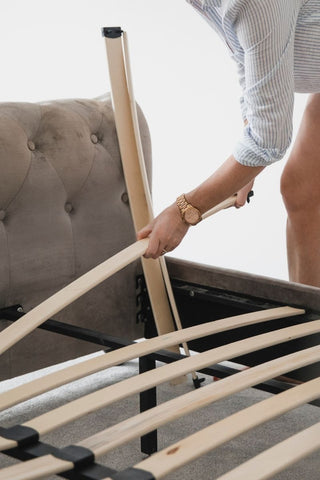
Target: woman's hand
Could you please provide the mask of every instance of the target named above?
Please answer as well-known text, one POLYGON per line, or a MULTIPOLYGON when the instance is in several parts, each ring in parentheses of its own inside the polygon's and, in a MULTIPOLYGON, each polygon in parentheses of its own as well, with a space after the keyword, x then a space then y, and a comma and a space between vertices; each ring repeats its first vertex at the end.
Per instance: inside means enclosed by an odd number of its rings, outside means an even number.
POLYGON ((171 251, 177 247, 187 232, 189 227, 182 219, 178 208, 175 203, 167 208, 161 213, 149 224, 139 231, 137 235, 138 240, 148 237, 150 238, 148 248, 144 256, 146 258, 157 258, 164 253, 171 251))
POLYGON ((235 206, 237 208, 243 207, 247 201, 248 193, 252 190, 254 182, 254 178, 253 180, 249 182, 246 186, 239 190, 237 194, 235 206))

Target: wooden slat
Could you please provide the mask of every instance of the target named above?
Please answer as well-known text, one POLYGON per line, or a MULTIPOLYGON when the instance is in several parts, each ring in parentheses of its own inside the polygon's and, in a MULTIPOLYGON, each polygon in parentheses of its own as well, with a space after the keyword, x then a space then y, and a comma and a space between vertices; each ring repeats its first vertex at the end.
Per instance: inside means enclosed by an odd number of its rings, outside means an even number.
POLYGON ((304 310, 287 307, 279 307, 277 308, 230 317, 187 328, 182 331, 174 332, 139 343, 135 344, 110 352, 105 355, 85 361, 50 374, 0 394, 0 411, 9 407, 52 389, 85 376, 115 365, 120 364, 135 358, 143 356, 161 349, 165 349, 171 346, 185 341, 189 341, 194 339, 244 326, 303 314, 304 310))
POLYGON ((0 333, 0 355, 36 328, 65 307, 96 286, 144 254, 148 245, 148 239, 144 239, 136 242, 130 246, 103 262, 62 289, 44 301, 0 333))
MULTIPOLYGON (((296 369, 318 361, 320 357, 320 345, 288 355, 238 373, 233 376, 224 379, 217 383, 213 383, 204 387, 185 394, 140 414, 125 420, 94 435, 76 444, 89 449, 94 453, 95 459, 111 450, 153 430, 164 424, 221 399, 286 372, 290 369, 296 369)), ((0 471, 0 480, 21 480, 19 479, 30 480, 37 478, 39 474, 52 475, 65 471, 71 467, 68 462, 64 464, 58 458, 56 463, 50 454, 39 459, 26 462, 21 466, 12 466, 0 471)), ((231 477, 232 480, 238 477, 231 477)))
MULTIPOLYGON (((153 217, 152 201, 149 186, 143 152, 132 80, 128 41, 126 32, 123 32, 122 37, 118 42, 122 41, 122 47, 121 52, 117 59, 118 63, 113 66, 117 68, 116 72, 110 71, 110 78, 118 72, 122 79, 121 83, 118 75, 114 80, 112 88, 113 93, 116 88, 119 96, 120 93, 121 102, 127 102, 127 110, 122 112, 123 114, 119 121, 121 128, 123 122, 129 123, 121 138, 122 142, 128 142, 128 126, 130 130, 130 124, 133 129, 137 156, 122 156, 122 163, 126 162, 130 163, 129 168, 124 167, 127 189, 130 194, 130 199, 137 195, 137 189, 139 185, 142 190, 139 204, 130 203, 133 214, 136 217, 136 210, 143 209, 145 212, 145 219, 148 221, 143 225, 139 225, 139 218, 136 218, 136 233, 143 226, 150 222, 153 217), (137 181, 137 172, 133 175, 132 164, 133 160, 138 163, 137 168, 140 172, 141 182, 137 181), (128 113, 129 109, 131 113, 130 119, 128 113), (141 203, 144 199, 146 206, 141 203)), ((181 330, 182 326, 172 289, 171 283, 167 269, 165 259, 162 257, 152 264, 144 258, 141 259, 145 275, 145 279, 154 316, 158 334, 160 334, 175 330, 174 325, 181 330), (166 317, 162 316, 165 312, 166 317)), ((106 40, 108 55, 111 55, 111 51, 114 47, 114 40, 106 40)), ((183 341, 182 345, 186 354, 190 357, 190 353, 187 343, 183 341)), ((179 354, 179 346, 177 345, 175 349, 179 354)), ((193 379, 197 378, 195 373, 192 372, 193 379)), ((119 103, 119 97, 115 97, 119 103)), ((115 112, 117 107, 115 102, 115 112)), ((110 69, 112 66, 109 62, 110 69)))
POLYGON ((202 218, 203 220, 215 214, 224 209, 230 208, 231 207, 235 205, 237 197, 237 194, 235 194, 211 209, 206 212, 202 215, 202 218))
POLYGON ((48 479, 49 472, 53 470, 56 474, 70 470, 74 467, 72 462, 61 460, 51 455, 45 455, 45 456, 31 460, 9 467, 0 470, 0 480, 17 480, 40 479, 48 479))
POLYGON ((233 470, 217 478, 217 480, 266 480, 271 478, 278 473, 320 449, 320 422, 296 434, 256 456, 233 470))
MULTIPOLYGON (((107 387, 76 400, 33 419, 23 424, 36 430, 41 435, 45 434, 86 414, 109 405, 115 401, 125 398, 131 395, 148 389, 194 370, 198 370, 219 362, 263 348, 315 333, 320 332, 320 319, 300 325, 285 328, 260 335, 226 345, 179 361, 145 373, 125 380, 117 384, 107 387)), ((0 437, 0 450, 2 451, 16 446, 16 442, 0 437)))
POLYGON ((283 414, 307 402, 314 400, 320 396, 320 378, 318 378, 297 386, 290 390, 267 399, 232 415, 198 432, 193 434, 155 454, 134 466, 135 468, 145 470, 152 473, 156 480, 160 479, 184 465, 207 453, 213 449, 251 429, 283 414))
MULTIPOLYGON (((114 110, 115 120, 123 168, 134 226, 137 232, 151 221, 153 217, 151 198, 144 163, 139 130, 135 113, 135 105, 133 106, 129 96, 127 74, 129 74, 129 65, 127 65, 127 73, 123 52, 123 34, 117 38, 105 38, 114 110)), ((159 335, 175 330, 174 323, 161 270, 160 261, 142 258, 142 265, 157 330, 159 335)))

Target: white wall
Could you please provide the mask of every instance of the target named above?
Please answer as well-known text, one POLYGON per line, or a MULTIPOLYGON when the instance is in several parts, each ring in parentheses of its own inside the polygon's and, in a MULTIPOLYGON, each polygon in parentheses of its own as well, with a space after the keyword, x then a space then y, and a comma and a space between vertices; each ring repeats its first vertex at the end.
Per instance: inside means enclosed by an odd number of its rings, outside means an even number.
MULTIPOLYGON (((128 32, 136 99, 143 109, 149 123, 153 146, 154 177, 153 182, 154 207, 156 214, 181 193, 190 189, 202 181, 229 156, 242 128, 238 99, 240 94, 235 66, 228 56, 226 48, 216 34, 184 0, 0 0, 1 87, 0 101, 39 101, 59 98, 94 97, 110 90, 104 42, 99 31, 102 26, 120 26, 128 32)), ((198 262, 287 279, 285 243, 285 214, 279 191, 279 180, 285 159, 264 172, 256 181, 254 198, 250 205, 240 210, 231 209, 221 213, 192 229, 172 255, 198 262)), ((308 95, 296 95, 294 122, 295 133, 308 95)))

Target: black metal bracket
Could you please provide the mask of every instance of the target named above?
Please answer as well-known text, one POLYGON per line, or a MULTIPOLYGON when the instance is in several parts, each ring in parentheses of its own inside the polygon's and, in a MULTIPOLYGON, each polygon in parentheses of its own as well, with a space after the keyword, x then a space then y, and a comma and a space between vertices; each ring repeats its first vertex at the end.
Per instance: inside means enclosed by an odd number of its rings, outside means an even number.
POLYGON ((136 278, 136 304, 137 308, 136 319, 136 323, 141 323, 145 324, 145 338, 150 338, 158 335, 157 333, 152 309, 145 280, 144 275, 138 275, 136 278))
POLYGON ((4 320, 14 321, 18 319, 25 314, 22 306, 20 304, 16 304, 9 307, 7 307, 0 309, 0 319, 6 319, 4 320))
MULTIPOLYGON (((152 388, 147 390, 140 393, 140 413, 150 409, 157 406, 157 387, 152 388)), ((156 452, 158 448, 157 435, 157 429, 146 434, 141 437, 141 452, 150 455, 156 452)), ((139 358, 139 374, 141 374, 156 368, 156 361, 154 357, 150 355, 139 358)))
MULTIPOLYGON (((110 336, 102 332, 81 327, 80 327, 51 319, 49 319, 38 327, 38 328, 74 338, 90 342, 105 347, 105 349, 117 349, 132 344, 133 342, 117 337, 110 336)), ((7 320, 14 322, 21 318, 25 313, 21 305, 17 304, 6 308, 0 309, 0 319, 7 320)))

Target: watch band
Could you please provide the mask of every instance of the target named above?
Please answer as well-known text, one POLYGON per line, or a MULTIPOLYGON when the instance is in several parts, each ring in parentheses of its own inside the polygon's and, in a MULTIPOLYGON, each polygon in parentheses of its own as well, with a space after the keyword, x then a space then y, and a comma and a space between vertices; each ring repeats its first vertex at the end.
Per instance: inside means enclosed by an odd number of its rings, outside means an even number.
POLYGON ((200 211, 186 200, 185 195, 184 193, 177 198, 176 203, 179 209, 181 217, 184 222, 189 225, 195 225, 201 221, 202 217, 200 211))
POLYGON ((181 215, 183 219, 183 214, 188 205, 190 205, 187 201, 184 193, 177 198, 176 202, 181 214, 181 215))

